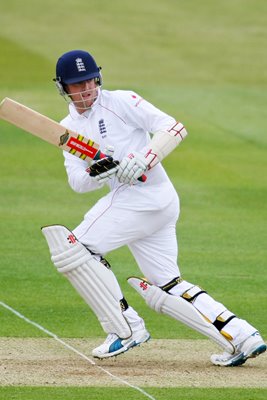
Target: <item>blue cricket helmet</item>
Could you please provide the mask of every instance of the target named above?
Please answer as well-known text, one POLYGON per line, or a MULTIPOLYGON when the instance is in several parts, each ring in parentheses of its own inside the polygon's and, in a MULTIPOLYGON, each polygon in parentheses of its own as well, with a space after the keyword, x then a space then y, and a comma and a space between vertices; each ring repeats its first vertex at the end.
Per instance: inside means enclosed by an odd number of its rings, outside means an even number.
POLYGON ((91 79, 97 79, 100 86, 102 82, 101 73, 100 74, 101 67, 98 67, 94 59, 88 52, 81 50, 73 50, 63 54, 58 60, 56 66, 56 81, 62 85, 75 83, 91 79))

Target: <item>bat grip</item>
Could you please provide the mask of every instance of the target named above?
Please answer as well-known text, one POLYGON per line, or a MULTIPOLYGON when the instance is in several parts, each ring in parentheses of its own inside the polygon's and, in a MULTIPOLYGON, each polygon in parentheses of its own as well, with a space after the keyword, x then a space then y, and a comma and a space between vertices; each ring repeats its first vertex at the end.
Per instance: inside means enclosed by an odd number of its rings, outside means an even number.
MULTIPOLYGON (((102 159, 107 157, 111 157, 108 155, 103 153, 99 150, 94 158, 94 160, 97 160, 102 159)), ((140 176, 137 180, 144 183, 147 180, 147 176, 143 174, 143 175, 140 176)))
POLYGON ((147 180, 147 176, 143 174, 144 175, 141 175, 138 179, 138 181, 143 182, 145 182, 147 180))

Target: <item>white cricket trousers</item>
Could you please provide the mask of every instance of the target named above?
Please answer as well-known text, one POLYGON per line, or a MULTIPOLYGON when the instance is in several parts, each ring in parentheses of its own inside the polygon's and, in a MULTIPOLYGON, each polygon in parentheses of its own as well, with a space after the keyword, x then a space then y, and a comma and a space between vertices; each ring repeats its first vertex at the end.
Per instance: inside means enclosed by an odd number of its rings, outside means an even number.
POLYGON ((176 236, 176 224, 179 214, 179 200, 177 194, 172 192, 168 204, 161 208, 157 208, 153 210, 144 210, 139 204, 139 209, 135 209, 137 205, 128 203, 135 200, 130 195, 126 205, 124 196, 123 203, 119 191, 111 192, 99 200, 89 211, 85 216, 82 222, 73 232, 79 241, 85 245, 90 250, 96 254, 104 255, 111 251, 127 245, 132 253, 143 275, 154 285, 161 286, 167 283, 181 274, 177 265, 178 247, 176 236))
MULTIPOLYGON (((78 240, 96 254, 103 255, 124 245, 128 245, 143 275, 153 284, 157 286, 163 286, 174 278, 181 275, 177 264, 178 250, 176 235, 176 224, 179 214, 179 200, 177 196, 170 196, 171 200, 167 206, 153 210, 131 209, 131 196, 128 202, 122 203, 119 193, 111 192, 100 200, 96 204, 86 215, 82 223, 73 231, 78 240)), ((206 294, 201 294, 193 304, 199 311, 213 322, 222 312, 227 311, 226 307, 206 294)), ((234 345, 240 343, 257 330, 245 321, 235 317, 227 326, 227 331, 233 338, 234 345)), ((124 313, 133 330, 138 330, 143 325, 143 321, 131 306, 124 313)), ((174 295, 179 296, 194 285, 184 280, 181 284, 175 286, 170 292, 174 295)))

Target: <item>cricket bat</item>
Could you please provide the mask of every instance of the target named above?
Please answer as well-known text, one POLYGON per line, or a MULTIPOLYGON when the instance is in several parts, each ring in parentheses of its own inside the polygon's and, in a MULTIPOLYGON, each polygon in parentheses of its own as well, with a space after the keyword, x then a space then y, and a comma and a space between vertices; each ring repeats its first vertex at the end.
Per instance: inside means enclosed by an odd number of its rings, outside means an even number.
MULTIPOLYGON (((39 137, 45 141, 82 159, 87 161, 96 160, 96 161, 106 157, 106 155, 101 152, 99 144, 88 138, 64 127, 55 121, 9 98, 4 98, 0 104, 0 118, 35 136, 39 137)), ((147 176, 143 175, 138 179, 144 182, 147 176)))
POLYGON ((35 136, 36 136, 53 145, 85 160, 98 160, 106 156, 99 150, 99 145, 93 141, 66 128, 49 118, 15 101, 9 98, 5 98, 0 104, 0 118, 35 136))

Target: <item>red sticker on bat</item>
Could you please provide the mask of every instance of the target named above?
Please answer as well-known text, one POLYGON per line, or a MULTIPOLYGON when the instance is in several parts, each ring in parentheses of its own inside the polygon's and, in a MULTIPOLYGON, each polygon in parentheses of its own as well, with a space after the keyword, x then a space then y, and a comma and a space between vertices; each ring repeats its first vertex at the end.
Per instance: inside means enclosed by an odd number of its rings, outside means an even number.
POLYGON ((99 150, 82 141, 76 138, 72 137, 71 137, 68 142, 67 144, 70 148, 87 156, 92 159, 94 159, 95 156, 98 151, 99 150))

